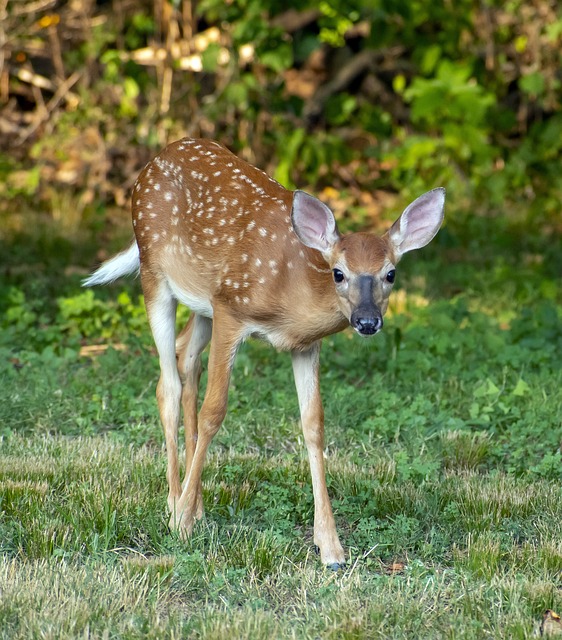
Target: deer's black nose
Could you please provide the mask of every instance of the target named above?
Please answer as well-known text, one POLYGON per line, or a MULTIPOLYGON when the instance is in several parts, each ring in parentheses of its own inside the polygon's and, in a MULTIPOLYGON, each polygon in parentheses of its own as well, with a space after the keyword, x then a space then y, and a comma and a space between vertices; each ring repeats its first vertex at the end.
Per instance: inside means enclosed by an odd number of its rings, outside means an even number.
POLYGON ((352 313, 351 322, 352 327, 360 334, 364 336, 373 335, 383 328, 383 320, 381 315, 377 313, 371 313, 367 314, 359 312, 352 313))

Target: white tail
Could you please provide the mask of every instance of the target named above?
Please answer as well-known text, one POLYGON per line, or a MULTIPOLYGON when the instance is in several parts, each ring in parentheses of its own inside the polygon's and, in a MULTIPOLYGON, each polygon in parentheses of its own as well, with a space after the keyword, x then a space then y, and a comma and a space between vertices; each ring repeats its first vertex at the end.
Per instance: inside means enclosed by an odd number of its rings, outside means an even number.
POLYGON ((138 272, 140 267, 139 250, 136 240, 125 250, 116 255, 107 261, 89 277, 83 281, 83 286, 93 286, 107 284, 112 282, 121 277, 130 275, 138 272))
POLYGON ((346 561, 336 530, 325 481, 323 412, 319 389, 319 356, 321 339, 350 325, 362 336, 371 336, 381 329, 398 262, 404 253, 427 245, 443 223, 444 189, 431 190, 413 202, 382 238, 365 232, 341 236, 330 208, 303 191, 290 192, 262 172, 244 162, 214 141, 184 139, 170 145, 145 167, 136 183, 131 201, 136 244, 101 266, 84 284, 102 284, 135 271, 139 266, 149 321, 160 358, 161 375, 156 392, 167 446, 170 524, 183 535, 189 535, 195 520, 203 516, 201 475, 207 450, 226 413, 229 381, 234 358, 241 342, 252 335, 265 339, 278 348, 291 351, 303 431, 310 462, 315 507, 314 538, 323 562, 336 569, 346 561), (202 407, 197 415, 197 398, 201 367, 201 354, 210 341, 208 383, 202 407), (186 478, 181 485, 177 442, 181 405, 183 409, 186 449, 186 478), (192 308, 192 317, 176 339, 175 318, 178 301, 192 308))

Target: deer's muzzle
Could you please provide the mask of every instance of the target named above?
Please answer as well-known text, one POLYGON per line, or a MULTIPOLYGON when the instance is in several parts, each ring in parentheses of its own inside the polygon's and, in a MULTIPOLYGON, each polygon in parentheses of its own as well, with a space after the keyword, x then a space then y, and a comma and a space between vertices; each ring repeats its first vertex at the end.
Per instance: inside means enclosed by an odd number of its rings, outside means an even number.
POLYGON ((350 322, 351 326, 362 336, 368 336, 376 334, 383 326, 383 319, 382 314, 378 306, 374 303, 373 294, 374 281, 372 276, 362 275, 359 279, 358 285, 359 289, 359 304, 353 311, 351 315, 350 322))

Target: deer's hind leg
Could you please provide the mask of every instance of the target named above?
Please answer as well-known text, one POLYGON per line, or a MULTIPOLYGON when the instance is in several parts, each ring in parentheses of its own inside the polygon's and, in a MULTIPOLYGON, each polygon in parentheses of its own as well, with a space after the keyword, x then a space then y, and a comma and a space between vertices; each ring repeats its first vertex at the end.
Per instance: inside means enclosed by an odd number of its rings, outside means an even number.
POLYGON ((177 367, 175 347, 175 323, 177 303, 166 281, 156 276, 147 268, 141 267, 141 275, 147 313, 151 329, 159 357, 160 367, 160 377, 156 392, 161 420, 165 437, 167 458, 168 506, 172 511, 182 492, 179 470, 178 447, 178 435, 182 387, 177 367))
MULTIPOLYGON (((212 320, 193 312, 188 322, 176 339, 177 366, 183 386, 181 399, 183 410, 183 416, 185 436, 185 485, 190 472, 198 436, 198 392, 202 368, 201 363, 201 355, 211 339, 212 327, 212 320)), ((195 518, 200 519, 203 515, 202 483, 199 481, 197 504, 195 518)))
POLYGON ((232 316, 228 308, 216 305, 213 309, 214 313, 212 336, 209 357, 208 380, 204 398, 198 417, 198 437, 189 474, 184 486, 182 495, 176 505, 176 509, 170 521, 170 526, 179 531, 181 537, 190 536, 197 515, 198 494, 201 484, 201 477, 208 448, 213 438, 221 426, 226 413, 228 401, 228 391, 233 363, 238 348, 244 337, 244 326, 237 318, 232 316))

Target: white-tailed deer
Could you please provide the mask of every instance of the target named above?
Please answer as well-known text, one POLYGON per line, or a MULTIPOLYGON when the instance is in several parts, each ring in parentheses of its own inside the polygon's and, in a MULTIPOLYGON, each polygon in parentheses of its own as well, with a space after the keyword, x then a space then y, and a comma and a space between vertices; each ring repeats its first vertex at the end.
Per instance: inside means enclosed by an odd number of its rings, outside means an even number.
POLYGON ((314 500, 314 539, 324 563, 336 569, 345 563, 345 556, 337 534, 325 480, 324 459, 324 420, 319 388, 319 356, 321 339, 350 325, 362 336, 371 336, 382 328, 397 264, 404 253, 425 246, 435 235, 442 224, 445 189, 435 189, 417 198, 382 237, 367 233, 339 234, 333 214, 327 206, 303 191, 289 191, 258 169, 241 160, 217 143, 206 140, 183 139, 170 145, 146 166, 136 182, 132 197, 132 216, 136 240, 128 249, 107 261, 83 283, 87 286, 107 283, 139 269, 149 321, 159 355, 161 374, 156 391, 167 447, 170 525, 184 536, 190 534, 195 520, 203 516, 201 477, 207 449, 225 417, 232 365, 239 345, 251 335, 263 338, 279 349, 291 351, 303 431, 310 463, 314 500), (202 407, 197 415, 197 399, 201 368, 201 354, 210 341, 208 381, 202 407), (180 405, 183 409, 185 431, 186 475, 181 485, 178 456, 180 405), (177 339, 175 329, 177 302, 187 305, 193 313, 177 339))

